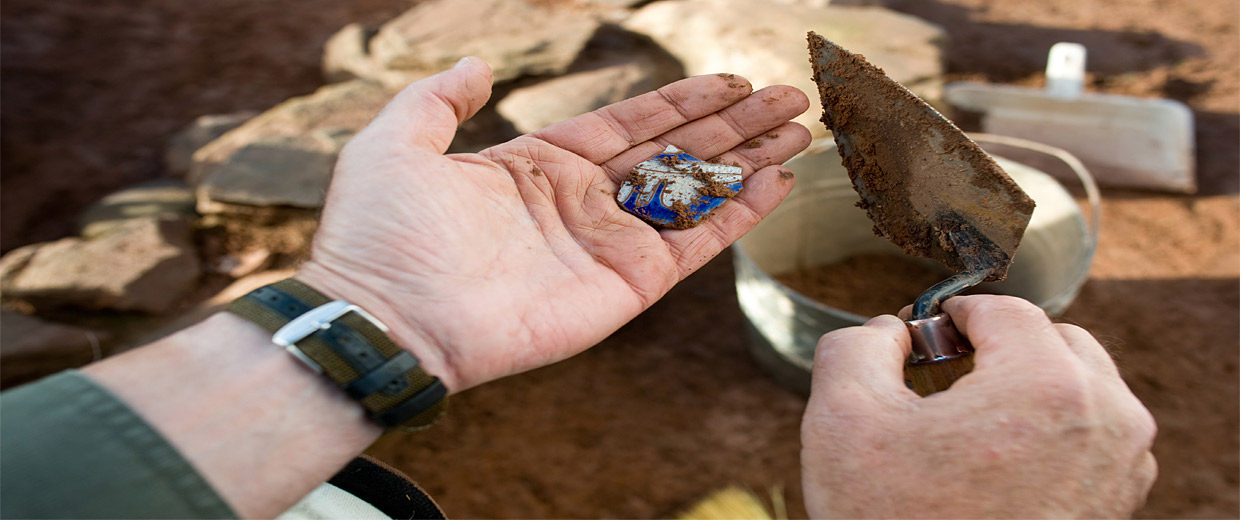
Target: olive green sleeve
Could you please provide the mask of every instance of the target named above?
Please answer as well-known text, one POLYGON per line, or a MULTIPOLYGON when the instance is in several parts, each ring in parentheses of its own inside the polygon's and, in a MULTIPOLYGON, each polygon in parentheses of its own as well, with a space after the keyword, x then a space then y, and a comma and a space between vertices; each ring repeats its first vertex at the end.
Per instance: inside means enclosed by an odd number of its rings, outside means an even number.
POLYGON ((237 516, 182 456, 162 436, 120 400, 77 371, 67 371, 0 394, 0 517, 11 518, 230 518, 237 516))

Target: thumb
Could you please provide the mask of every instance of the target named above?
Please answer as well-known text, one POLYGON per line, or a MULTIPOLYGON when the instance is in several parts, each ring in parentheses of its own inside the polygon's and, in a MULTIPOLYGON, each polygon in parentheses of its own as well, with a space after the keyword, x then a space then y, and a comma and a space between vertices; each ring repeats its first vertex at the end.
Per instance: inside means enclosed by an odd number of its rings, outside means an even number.
POLYGON ((819 341, 814 359, 812 389, 813 397, 832 407, 848 408, 852 405, 896 397, 917 397, 905 386, 903 374, 904 365, 911 349, 911 341, 905 323, 892 315, 874 317, 863 326, 835 330, 823 336, 819 341))
POLYGON ((414 82, 402 89, 374 120, 375 126, 381 126, 406 142, 416 146, 430 149, 439 154, 444 153, 454 138, 458 125, 472 117, 490 98, 493 78, 490 66, 478 57, 464 57, 453 68, 414 82))

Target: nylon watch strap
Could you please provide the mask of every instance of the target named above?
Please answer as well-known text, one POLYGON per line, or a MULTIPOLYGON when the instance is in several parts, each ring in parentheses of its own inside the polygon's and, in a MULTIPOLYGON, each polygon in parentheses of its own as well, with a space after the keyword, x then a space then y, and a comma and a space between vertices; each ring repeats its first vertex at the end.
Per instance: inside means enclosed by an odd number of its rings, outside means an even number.
MULTIPOLYGON (((286 348, 303 362, 327 376, 364 407, 369 417, 384 428, 414 430, 427 428, 445 411, 447 390, 438 379, 424 371, 415 357, 395 344, 385 332, 386 328, 364 311, 344 302, 336 302, 303 283, 290 278, 255 290, 233 302, 227 311, 256 323, 273 334, 295 321, 303 321, 325 314, 310 334, 294 334, 286 348)), ((281 335, 277 334, 272 341, 280 342, 281 335)))

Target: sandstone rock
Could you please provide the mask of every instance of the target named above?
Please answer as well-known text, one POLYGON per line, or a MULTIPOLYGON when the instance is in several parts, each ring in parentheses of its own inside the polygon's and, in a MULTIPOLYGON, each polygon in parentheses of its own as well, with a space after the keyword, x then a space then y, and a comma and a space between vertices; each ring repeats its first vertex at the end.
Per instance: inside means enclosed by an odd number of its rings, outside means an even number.
POLYGON ((321 205, 330 179, 339 148, 328 141, 316 139, 314 135, 264 136, 239 148, 230 159, 215 169, 199 186, 199 195, 206 199, 231 203, 261 206, 287 205, 298 207, 316 207, 321 205))
POLYGON ((882 8, 830 6, 823 8, 800 4, 737 0, 670 0, 653 3, 637 11, 624 25, 628 29, 648 35, 682 61, 688 75, 724 72, 737 73, 749 79, 756 89, 773 84, 788 84, 802 89, 811 101, 811 109, 794 120, 808 127, 816 137, 830 134, 819 120, 821 114, 816 86, 812 83, 805 34, 810 29, 854 52, 860 53, 915 93, 930 101, 941 98, 945 32, 938 27, 922 20, 882 8))
POLYGON ((199 149, 229 131, 237 127, 256 116, 259 112, 253 111, 242 111, 228 114, 206 115, 198 118, 170 138, 164 153, 164 163, 169 173, 175 176, 184 176, 191 168, 193 154, 199 149))
MULTIPOLYGON (((832 4, 831 0, 767 0, 773 3, 788 5, 800 5, 815 8, 824 8, 832 4)), ((847 0, 844 2, 840 2, 840 4, 855 5, 872 5, 876 2, 880 2, 884 0, 847 0)))
MULTIPOLYGON (((0 287, 0 293, 7 300, 24 298, 28 296, 24 288, 26 284, 19 281, 28 268, 35 264, 38 257, 38 264, 48 264, 52 259, 65 255, 74 248, 83 244, 87 241, 77 237, 69 237, 54 241, 32 244, 11 251, 0 260, 0 280, 4 285, 0 287), (19 283, 24 284, 20 288, 19 283)), ((40 269, 36 267, 35 272, 40 269)))
POLYGON ((390 98, 392 93, 376 83, 359 80, 325 86, 312 95, 291 99, 265 112, 199 150, 195 155, 190 177, 198 183, 198 210, 205 214, 219 211, 231 205, 281 205, 312 208, 321 206, 337 154, 351 136, 365 126, 390 98))
POLYGON ((647 1, 648 0, 584 0, 586 4, 591 4, 609 7, 630 8, 647 1))
POLYGON ((45 243, 37 243, 17 248, 10 251, 2 257, 0 257, 0 291, 5 291, 16 277, 27 265, 38 249, 47 244, 45 243))
POLYGON ((262 248, 256 248, 237 253, 223 256, 217 259, 211 267, 212 271, 228 275, 234 278, 242 278, 270 266, 274 255, 270 250, 262 248))
POLYGON ((35 317, 7 311, 0 311, 0 386, 7 388, 31 381, 60 371, 85 365, 102 356, 102 343, 108 339, 106 334, 79 327, 45 321, 35 317))
POLYGON ((127 221, 138 218, 181 219, 192 219, 196 216, 194 191, 182 180, 162 179, 143 183, 109 194, 89 207, 78 219, 79 234, 84 238, 94 238, 105 234, 127 221))
POLYGON ((41 245, 21 269, 13 275, 4 291, 5 297, 25 300, 38 307, 59 307, 63 306, 157 313, 165 311, 195 286, 199 273, 199 264, 192 245, 190 229, 185 221, 146 218, 127 221, 112 232, 92 240, 69 238, 41 245))
POLYGON ((600 31, 570 70, 569 74, 515 89, 497 104, 498 113, 512 123, 520 133, 529 133, 563 120, 655 89, 683 77, 683 71, 676 60, 644 38, 622 30, 617 29, 600 31))
POLYGON ((463 56, 476 56, 490 63, 497 83, 525 75, 543 75, 564 73, 600 25, 589 13, 579 9, 544 7, 521 1, 505 0, 430 0, 420 4, 382 26, 370 43, 371 56, 376 66, 386 72, 379 79, 389 86, 397 86, 451 67, 463 56))
POLYGON ((363 78, 377 78, 376 66, 369 53, 369 42, 377 30, 352 22, 333 35, 325 44, 322 62, 322 67, 326 80, 331 83, 363 78))

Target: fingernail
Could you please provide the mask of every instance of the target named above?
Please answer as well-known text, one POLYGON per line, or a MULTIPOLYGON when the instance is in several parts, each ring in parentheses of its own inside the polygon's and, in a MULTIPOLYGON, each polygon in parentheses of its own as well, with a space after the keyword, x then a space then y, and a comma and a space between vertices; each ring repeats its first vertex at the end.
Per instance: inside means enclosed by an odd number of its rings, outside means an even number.
POLYGON ((465 65, 469 62, 470 58, 468 56, 462 58, 454 65, 453 69, 459 68, 465 65))

